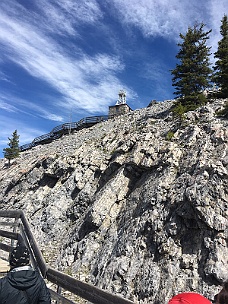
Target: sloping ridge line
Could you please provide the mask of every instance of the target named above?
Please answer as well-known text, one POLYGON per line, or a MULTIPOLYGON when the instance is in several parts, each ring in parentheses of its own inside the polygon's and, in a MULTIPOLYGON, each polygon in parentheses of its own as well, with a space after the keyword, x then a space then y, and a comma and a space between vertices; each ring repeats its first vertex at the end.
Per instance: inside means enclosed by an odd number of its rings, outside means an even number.
POLYGON ((53 128, 51 132, 48 133, 35 138, 32 142, 24 145, 20 146, 20 151, 24 151, 29 149, 37 145, 42 144, 48 143, 61 137, 62 135, 67 134, 73 130, 76 131, 81 129, 90 127, 100 122, 105 121, 109 119, 114 117, 116 115, 105 115, 101 116, 95 116, 87 117, 83 118, 77 122, 65 123, 60 125, 53 128))

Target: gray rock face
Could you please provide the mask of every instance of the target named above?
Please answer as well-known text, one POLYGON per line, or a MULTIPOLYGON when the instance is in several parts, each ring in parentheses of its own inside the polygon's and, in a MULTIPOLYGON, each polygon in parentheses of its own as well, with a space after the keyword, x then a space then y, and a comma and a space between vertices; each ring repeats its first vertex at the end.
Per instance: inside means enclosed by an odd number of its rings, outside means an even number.
POLYGON ((228 142, 227 120, 216 117, 215 112, 223 107, 225 100, 217 100, 212 103, 186 114, 186 119, 180 125, 169 110, 174 101, 154 102, 147 108, 135 111, 66 136, 49 144, 38 146, 22 153, 9 169, 5 166, 6 160, 0 159, 0 209, 23 209, 28 217, 36 238, 43 250, 46 258, 51 265, 75 277, 115 293, 119 293, 137 303, 167 303, 173 294, 184 291, 196 291, 211 299, 221 289, 220 284, 228 278, 228 252, 227 248, 228 232, 228 142))

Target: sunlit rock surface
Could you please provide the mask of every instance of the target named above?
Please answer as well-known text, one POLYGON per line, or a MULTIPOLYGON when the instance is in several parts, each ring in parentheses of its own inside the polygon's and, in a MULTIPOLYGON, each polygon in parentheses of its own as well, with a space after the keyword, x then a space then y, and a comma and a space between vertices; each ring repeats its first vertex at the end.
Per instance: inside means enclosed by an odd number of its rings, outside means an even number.
POLYGON ((215 113, 223 108, 224 100, 217 100, 197 110, 186 114, 186 119, 180 124, 170 111, 173 101, 153 102, 146 108, 129 113, 63 137, 49 144, 40 145, 22 153, 8 169, 6 160, 0 159, 0 209, 24 209, 37 240, 40 245, 49 264, 79 279, 123 296, 137 303, 166 303, 173 294, 183 291, 196 291, 211 299, 221 287, 221 283, 228 278, 228 252, 227 248, 228 226, 228 181, 228 124, 227 120, 217 117, 215 113))

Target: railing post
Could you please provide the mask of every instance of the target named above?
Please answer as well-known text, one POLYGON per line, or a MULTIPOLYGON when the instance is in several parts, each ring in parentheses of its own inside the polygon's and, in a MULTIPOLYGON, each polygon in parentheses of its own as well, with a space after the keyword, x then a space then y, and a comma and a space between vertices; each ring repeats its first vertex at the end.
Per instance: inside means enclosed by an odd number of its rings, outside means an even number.
POLYGON ((31 231, 29 223, 26 218, 23 212, 22 211, 21 218, 22 222, 24 226, 24 229, 35 257, 40 267, 40 270, 44 278, 45 277, 46 277, 47 270, 48 268, 41 252, 31 231))
POLYGON ((23 228, 24 227, 21 227, 20 231, 22 235, 22 237, 24 241, 26 246, 29 250, 30 254, 30 258, 32 266, 40 272, 38 265, 34 257, 34 255, 29 244, 28 240, 26 236, 26 234, 23 228))
MULTIPOLYGON (((15 226, 13 228, 13 232, 16 233, 17 231, 17 225, 16 224, 20 223, 19 222, 19 218, 15 218, 14 223, 15 223, 15 226)), ((15 247, 15 240, 13 239, 11 239, 11 246, 14 247, 15 247)))
MULTIPOLYGON (((61 295, 62 288, 58 285, 57 288, 57 294, 61 295)), ((56 301, 56 304, 59 304, 60 302, 58 298, 56 301)))

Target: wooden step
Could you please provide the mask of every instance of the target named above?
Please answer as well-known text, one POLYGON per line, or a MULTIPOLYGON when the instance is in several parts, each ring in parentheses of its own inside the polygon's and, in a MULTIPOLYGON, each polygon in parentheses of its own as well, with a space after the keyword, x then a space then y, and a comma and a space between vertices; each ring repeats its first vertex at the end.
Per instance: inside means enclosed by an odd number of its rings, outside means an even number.
POLYGON ((0 273, 7 273, 8 270, 9 272, 10 267, 9 266, 9 262, 4 260, 0 258, 0 273))

